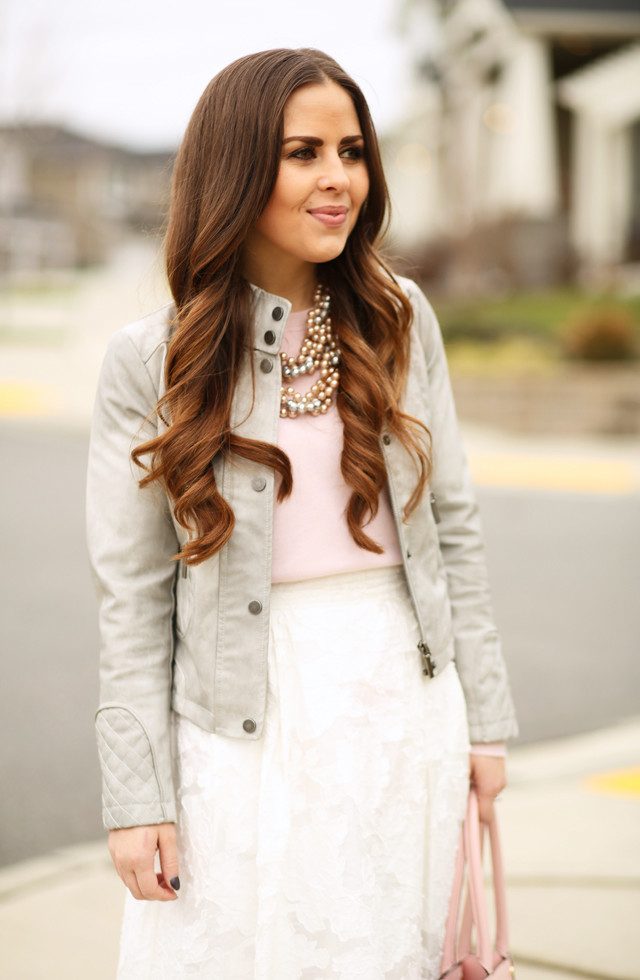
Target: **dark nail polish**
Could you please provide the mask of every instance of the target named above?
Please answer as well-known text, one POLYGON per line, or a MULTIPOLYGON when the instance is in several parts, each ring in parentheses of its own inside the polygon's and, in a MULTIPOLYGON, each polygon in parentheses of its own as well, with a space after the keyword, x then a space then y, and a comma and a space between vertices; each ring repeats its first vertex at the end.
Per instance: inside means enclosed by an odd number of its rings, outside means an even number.
POLYGON ((170 884, 172 888, 177 892, 180 888, 180 878, 177 876, 174 877, 170 879, 170 884))

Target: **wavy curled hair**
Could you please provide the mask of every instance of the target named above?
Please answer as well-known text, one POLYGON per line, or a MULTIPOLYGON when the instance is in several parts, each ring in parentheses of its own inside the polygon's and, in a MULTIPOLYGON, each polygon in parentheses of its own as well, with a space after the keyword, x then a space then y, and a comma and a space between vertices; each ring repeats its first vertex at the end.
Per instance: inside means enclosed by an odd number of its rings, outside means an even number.
POLYGON ((291 493, 293 482, 290 460, 278 446, 239 436, 229 425, 235 385, 251 351, 253 338, 251 289, 242 274, 242 245, 270 198, 279 172, 285 104, 295 90, 310 83, 336 82, 351 96, 362 130, 370 184, 368 196, 341 256, 321 266, 321 281, 331 291, 333 321, 342 353, 337 404, 344 426, 341 472, 351 491, 346 517, 351 535, 359 547, 378 554, 383 550, 364 530, 378 510, 379 495, 387 480, 380 439, 383 426, 400 440, 416 465, 416 486, 405 508, 405 520, 417 506, 430 474, 430 434, 424 426, 401 410, 400 401, 408 364, 411 305, 383 261, 377 246, 387 218, 389 201, 376 135, 363 92, 332 58, 314 49, 277 49, 246 56, 227 67, 210 82, 195 108, 175 163, 166 244, 166 270, 176 309, 166 364, 166 391, 156 409, 158 416, 171 422, 161 434, 132 450, 133 460, 146 470, 141 488, 157 480, 169 494, 177 521, 191 533, 177 558, 194 565, 216 554, 228 540, 234 528, 234 512, 217 488, 212 461, 217 454, 250 460, 273 468, 278 478, 278 500, 291 493))

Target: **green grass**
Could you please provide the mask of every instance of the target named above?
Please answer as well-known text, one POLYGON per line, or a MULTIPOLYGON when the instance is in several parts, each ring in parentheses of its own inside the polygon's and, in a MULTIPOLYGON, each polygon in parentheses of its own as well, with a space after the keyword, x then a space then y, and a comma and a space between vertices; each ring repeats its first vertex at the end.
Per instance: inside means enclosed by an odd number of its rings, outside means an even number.
POLYGON ((442 327, 449 363, 454 374, 493 377, 522 377, 543 376, 560 372, 567 363, 565 340, 570 325, 577 315, 602 307, 622 309, 631 313, 636 340, 635 349, 640 355, 640 297, 623 298, 615 295, 595 295, 568 289, 549 292, 521 293, 499 299, 458 299, 444 298, 433 302, 442 327))
POLYGON ((23 325, 16 327, 0 323, 0 345, 16 345, 24 347, 60 347, 68 341, 69 331, 61 327, 44 327, 37 325, 23 325))
POLYGON ((37 302, 45 302, 53 299, 64 299, 73 295, 77 289, 77 280, 65 280, 35 283, 0 283, 0 302, 6 303, 37 302))
POLYGON ((517 294, 501 299, 442 299, 434 303, 447 345, 469 341, 491 344, 507 337, 527 337, 550 344, 552 348, 559 347, 562 334, 569 319, 577 312, 600 306, 613 306, 627 309, 633 315, 640 339, 640 296, 624 298, 613 295, 596 296, 573 290, 517 294))
POLYGON ((491 343, 469 340, 461 340, 447 345, 447 357, 450 369, 455 375, 480 376, 489 378, 512 377, 543 377, 558 373, 562 366, 561 360, 551 345, 540 342, 534 338, 522 336, 504 337, 491 343))

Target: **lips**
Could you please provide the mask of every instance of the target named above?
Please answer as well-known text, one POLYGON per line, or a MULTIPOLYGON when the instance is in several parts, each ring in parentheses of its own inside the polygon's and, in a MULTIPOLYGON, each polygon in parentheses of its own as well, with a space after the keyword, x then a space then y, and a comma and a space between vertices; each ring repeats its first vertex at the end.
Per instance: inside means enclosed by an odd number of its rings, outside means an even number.
POLYGON ((327 227, 332 228, 341 227, 346 221, 348 212, 348 208, 343 205, 326 205, 316 208, 308 209, 308 213, 317 220, 327 227))

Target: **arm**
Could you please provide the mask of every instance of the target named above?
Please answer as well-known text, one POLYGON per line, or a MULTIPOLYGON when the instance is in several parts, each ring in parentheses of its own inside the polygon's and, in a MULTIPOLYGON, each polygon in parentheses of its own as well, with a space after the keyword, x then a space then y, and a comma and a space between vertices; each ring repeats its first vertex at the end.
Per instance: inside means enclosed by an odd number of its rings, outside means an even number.
POLYGON ((431 490, 435 496, 439 518, 437 529, 451 605, 456 662, 466 699, 471 742, 491 743, 515 736, 517 729, 499 637, 493 621, 482 532, 475 496, 460 437, 441 333, 434 313, 421 291, 412 283, 408 290, 414 306, 416 325, 427 365, 431 414, 430 428, 433 446, 433 471, 431 490))
POLYGON ((158 348, 144 361, 136 342, 137 333, 126 330, 115 335, 108 348, 99 382, 90 445, 87 487, 87 532, 89 552, 98 597, 101 644, 100 673, 100 706, 95 719, 103 774, 103 820, 108 829, 175 822, 170 743, 170 703, 175 563, 171 558, 179 549, 166 495, 153 488, 140 490, 137 482, 142 472, 130 460, 132 446, 156 434, 156 421, 145 422, 156 403, 160 373, 158 348))

